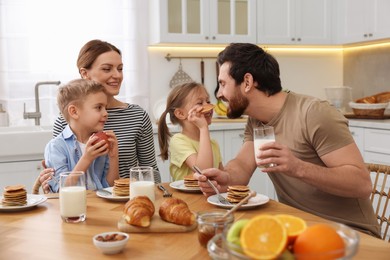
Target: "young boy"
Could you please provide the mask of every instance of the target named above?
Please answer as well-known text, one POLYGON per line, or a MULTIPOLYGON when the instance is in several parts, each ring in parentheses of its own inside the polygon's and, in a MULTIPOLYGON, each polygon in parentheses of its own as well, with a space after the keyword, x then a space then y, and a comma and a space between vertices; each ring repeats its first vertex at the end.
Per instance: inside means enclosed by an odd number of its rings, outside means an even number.
POLYGON ((66 120, 68 124, 64 130, 47 144, 45 150, 45 162, 47 167, 54 168, 55 172, 54 178, 49 183, 51 192, 59 192, 59 177, 62 172, 71 171, 84 171, 86 174, 86 188, 93 190, 100 189, 114 185, 114 180, 119 178, 118 161, 118 146, 116 137, 113 131, 104 131, 108 137, 108 141, 102 140, 96 142, 99 138, 94 134, 102 130, 108 116, 106 109, 107 103, 107 97, 104 86, 99 83, 93 81, 82 79, 74 80, 63 86, 59 90, 57 101, 60 111, 66 120))

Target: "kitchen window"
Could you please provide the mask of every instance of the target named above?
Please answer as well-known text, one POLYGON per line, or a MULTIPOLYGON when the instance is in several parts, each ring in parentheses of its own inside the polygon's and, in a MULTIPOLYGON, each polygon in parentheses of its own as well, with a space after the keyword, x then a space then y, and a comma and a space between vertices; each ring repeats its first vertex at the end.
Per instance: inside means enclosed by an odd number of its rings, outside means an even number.
MULTIPOLYGON (((138 104, 147 109, 149 105, 148 69, 147 37, 148 11, 148 1, 140 0, 129 1, 125 0, 64 0, 0 0, 0 102, 9 113, 10 125, 27 125, 34 124, 34 120, 23 119, 23 104, 26 103, 26 111, 35 111, 34 96, 34 86, 39 81, 48 81, 59 80, 64 83, 79 77, 76 62, 79 50, 88 40, 97 39, 107 41, 117 46, 122 52, 124 67, 124 78, 121 90, 118 98, 126 102, 138 104)), ((46 125, 51 125, 58 114, 56 103, 57 86, 48 87, 40 89, 40 100, 42 111, 41 124, 46 125)))

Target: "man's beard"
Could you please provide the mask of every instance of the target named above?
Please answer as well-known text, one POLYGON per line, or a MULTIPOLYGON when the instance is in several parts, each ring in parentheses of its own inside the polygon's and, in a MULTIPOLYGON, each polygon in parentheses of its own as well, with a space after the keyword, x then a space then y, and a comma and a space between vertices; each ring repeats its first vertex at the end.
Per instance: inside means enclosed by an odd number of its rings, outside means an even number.
POLYGON ((243 114, 247 107, 248 107, 249 103, 248 99, 241 94, 242 93, 237 93, 237 95, 232 99, 228 101, 229 105, 227 111, 227 117, 232 119, 236 118, 240 118, 243 114))

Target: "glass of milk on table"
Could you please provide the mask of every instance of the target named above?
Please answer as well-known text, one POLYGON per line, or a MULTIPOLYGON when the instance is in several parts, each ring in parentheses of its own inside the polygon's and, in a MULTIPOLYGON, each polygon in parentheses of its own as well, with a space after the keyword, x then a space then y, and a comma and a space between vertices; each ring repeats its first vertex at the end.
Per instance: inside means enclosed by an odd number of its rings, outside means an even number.
MULTIPOLYGON (((259 148, 264 144, 270 142, 274 142, 275 140, 274 129, 272 126, 268 126, 264 125, 264 126, 257 127, 253 129, 254 145, 254 150, 256 163, 258 163, 262 160, 256 157, 259 155, 259 148)), ((274 166, 272 163, 267 165, 257 166, 260 168, 265 168, 274 166)))
POLYGON ((63 220, 68 223, 76 223, 85 221, 86 217, 86 177, 84 171, 73 171, 69 172, 64 172, 60 174, 60 187, 59 191, 60 209, 60 213, 63 220))
POLYGON ((134 198, 138 196, 147 196, 154 204, 155 200, 155 187, 153 169, 152 167, 144 166, 140 166, 138 167, 132 167, 130 170, 130 199, 134 198))

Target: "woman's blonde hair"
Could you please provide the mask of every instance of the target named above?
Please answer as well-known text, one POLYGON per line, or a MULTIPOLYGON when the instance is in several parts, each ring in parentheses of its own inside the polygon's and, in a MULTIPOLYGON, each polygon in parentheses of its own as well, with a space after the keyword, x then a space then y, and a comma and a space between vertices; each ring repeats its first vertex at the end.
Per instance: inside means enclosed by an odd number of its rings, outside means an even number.
POLYGON ((65 120, 69 123, 70 116, 68 110, 69 105, 81 106, 86 97, 90 94, 101 92, 106 93, 106 90, 103 85, 97 82, 91 80, 83 79, 77 79, 71 81, 64 85, 60 87, 58 93, 57 98, 57 102, 59 109, 65 120))

